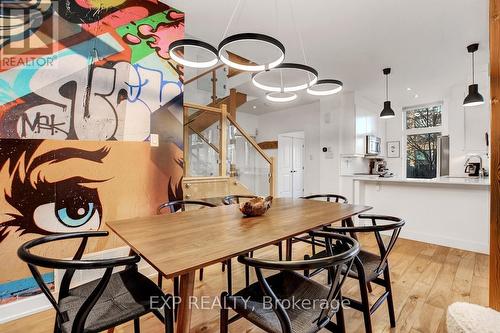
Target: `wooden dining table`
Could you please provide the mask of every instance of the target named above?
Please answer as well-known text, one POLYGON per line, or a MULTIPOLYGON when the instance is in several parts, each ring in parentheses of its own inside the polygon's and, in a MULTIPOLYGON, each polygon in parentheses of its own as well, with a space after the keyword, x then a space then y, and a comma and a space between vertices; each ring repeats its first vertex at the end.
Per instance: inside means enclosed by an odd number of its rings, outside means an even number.
POLYGON ((167 279, 180 276, 180 293, 181 301, 178 310, 176 333, 189 333, 191 317, 188 299, 193 295, 196 270, 285 240, 287 244, 287 259, 291 260, 291 238, 322 226, 331 224, 346 219, 371 209, 372 207, 301 199, 276 198, 265 215, 258 217, 243 217, 237 204, 233 205, 199 209, 176 213, 106 222, 110 229, 114 232, 137 253, 167 279))

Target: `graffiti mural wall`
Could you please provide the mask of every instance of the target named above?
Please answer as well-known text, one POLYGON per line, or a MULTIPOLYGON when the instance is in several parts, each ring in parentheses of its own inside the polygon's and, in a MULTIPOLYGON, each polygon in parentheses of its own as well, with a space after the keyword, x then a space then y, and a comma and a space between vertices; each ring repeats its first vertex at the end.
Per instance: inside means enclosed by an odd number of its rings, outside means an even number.
MULTIPOLYGON (((24 0, 20 1, 2 1, 0 15, 0 124, 0 249, 0 258, 7 269, 0 269, 0 305, 37 292, 26 266, 16 257, 16 250, 22 242, 48 233, 105 229, 105 221, 153 214, 161 202, 183 197, 180 183, 182 176, 182 69, 169 58, 167 50, 171 42, 184 36, 184 14, 155 0, 24 0), (149 142, 150 134, 159 135, 160 145, 152 148, 149 142)), ((105 241, 92 244, 91 251, 122 245, 114 236, 105 241)), ((70 256, 72 249, 70 245, 64 250, 53 250, 57 256, 70 256)), ((46 272, 45 277, 50 284, 51 272, 46 272)))

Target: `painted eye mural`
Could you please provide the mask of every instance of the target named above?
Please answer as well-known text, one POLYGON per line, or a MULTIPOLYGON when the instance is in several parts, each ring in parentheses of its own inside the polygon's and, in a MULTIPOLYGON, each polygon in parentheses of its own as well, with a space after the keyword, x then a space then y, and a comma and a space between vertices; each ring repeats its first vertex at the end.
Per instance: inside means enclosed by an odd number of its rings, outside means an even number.
POLYGON ((98 230, 100 225, 101 217, 99 198, 95 189, 86 189, 82 187, 74 192, 67 198, 60 199, 60 192, 58 192, 58 198, 56 202, 52 202, 40 205, 33 211, 33 221, 37 227, 51 233, 55 233, 72 232, 88 230, 98 230))
POLYGON ((95 151, 89 151, 70 147, 58 149, 40 153, 38 148, 44 140, 2 140, 0 146, 0 170, 9 175, 3 177, 11 182, 4 189, 6 202, 11 211, 16 211, 7 214, 9 217, 8 221, 0 222, 0 242, 7 236, 9 227, 17 227, 21 234, 33 233, 40 234, 61 233, 88 230, 98 230, 101 224, 102 208, 97 189, 90 186, 108 181, 105 179, 90 179, 79 176, 52 176, 52 180, 48 182, 46 174, 59 173, 61 168, 64 168, 64 163, 75 161, 82 165, 86 162, 96 164, 101 163, 110 151, 107 146, 95 151), (28 145, 18 144, 25 141, 28 145))

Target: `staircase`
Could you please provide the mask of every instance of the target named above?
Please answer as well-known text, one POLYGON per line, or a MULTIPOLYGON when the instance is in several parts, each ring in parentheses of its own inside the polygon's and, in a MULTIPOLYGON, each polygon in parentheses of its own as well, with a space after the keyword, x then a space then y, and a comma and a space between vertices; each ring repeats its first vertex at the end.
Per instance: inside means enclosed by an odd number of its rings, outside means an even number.
POLYGON ((211 100, 207 105, 184 102, 184 167, 183 190, 185 199, 204 199, 222 197, 229 194, 255 195, 274 195, 274 159, 270 157, 259 147, 254 138, 245 131, 236 121, 237 114, 237 108, 247 102, 247 95, 231 88, 226 96, 218 97, 218 88, 220 81, 227 82, 228 78, 233 77, 242 73, 224 67, 224 65, 219 65, 184 82, 185 86, 193 84, 198 81, 210 78, 211 87, 211 100))

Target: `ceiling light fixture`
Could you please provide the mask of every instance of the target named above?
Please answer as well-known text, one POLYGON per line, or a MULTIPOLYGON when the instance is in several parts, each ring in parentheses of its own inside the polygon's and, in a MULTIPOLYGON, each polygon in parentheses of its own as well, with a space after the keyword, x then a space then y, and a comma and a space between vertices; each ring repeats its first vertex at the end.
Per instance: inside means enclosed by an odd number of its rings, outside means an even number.
POLYGON ((285 57, 285 47, 280 41, 270 36, 257 33, 242 33, 230 36, 222 40, 218 47, 218 55, 221 61, 228 66, 237 70, 255 72, 267 70, 274 68, 281 64, 285 57), (251 41, 269 44, 278 51, 279 55, 276 59, 264 64, 252 64, 254 63, 244 64, 238 63, 229 59, 229 55, 226 49, 231 45, 248 42, 251 41))
POLYGON ((307 93, 317 96, 322 96, 331 95, 340 92, 343 88, 343 84, 341 81, 333 79, 321 79, 323 80, 319 80, 313 85, 307 89, 307 93))
POLYGON ((172 42, 169 47, 169 54, 172 59, 181 65, 196 68, 206 68, 211 67, 217 64, 219 60, 217 54, 217 49, 211 45, 205 42, 197 40, 191 39, 183 39, 172 42), (185 59, 186 53, 185 49, 190 47, 205 50, 203 51, 208 52, 213 59, 205 61, 194 61, 185 59))
POLYGON ((468 46, 467 48, 468 52, 472 54, 472 84, 468 88, 468 94, 465 98, 463 103, 463 107, 476 106, 484 104, 484 100, 483 96, 479 93, 478 88, 478 84, 475 83, 475 60, 474 55, 477 50, 480 44, 476 43, 468 46))
POLYGON ((385 74, 386 80, 386 100, 384 103, 384 107, 380 115, 380 118, 387 119, 395 117, 395 113, 392 109, 391 106, 391 101, 389 101, 388 94, 389 87, 388 84, 388 76, 391 72, 391 68, 384 68, 383 71, 384 76, 385 74))
POLYGON ((271 92, 266 94, 266 99, 272 102, 284 103, 293 101, 293 100, 297 99, 298 95, 292 92, 271 92))
POLYGON ((316 83, 318 79, 318 72, 313 68, 307 65, 292 63, 284 63, 271 70, 256 73, 252 75, 252 83, 257 87, 264 90, 272 92, 292 92, 307 89, 316 83), (280 84, 273 85, 265 82, 268 77, 277 72, 275 71, 279 71, 281 82, 280 84), (299 78, 300 83, 286 83, 288 75, 292 76, 303 75, 303 78, 299 78))

